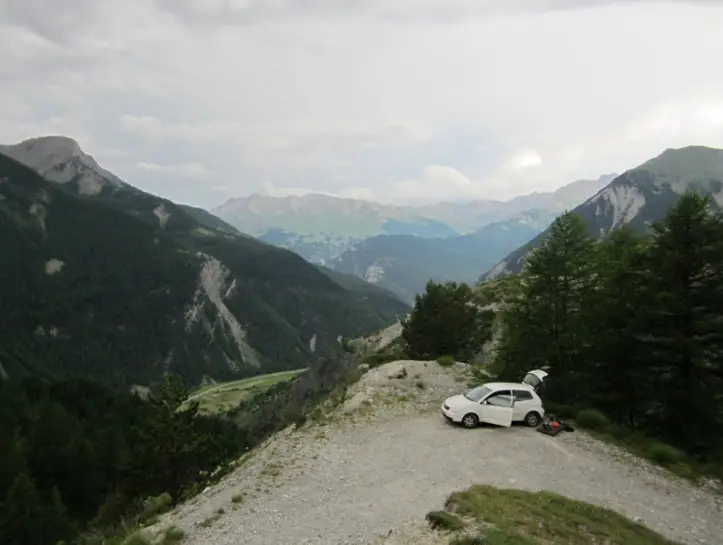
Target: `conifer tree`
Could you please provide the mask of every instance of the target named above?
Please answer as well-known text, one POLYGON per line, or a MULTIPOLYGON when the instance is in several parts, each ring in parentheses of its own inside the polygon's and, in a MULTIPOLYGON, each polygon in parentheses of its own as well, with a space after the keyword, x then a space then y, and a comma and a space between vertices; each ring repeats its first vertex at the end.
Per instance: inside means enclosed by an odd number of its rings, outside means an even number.
POLYGON ((651 376, 657 389, 660 405, 657 415, 657 432, 675 444, 684 446, 692 452, 700 454, 722 446, 723 439, 711 430, 723 425, 720 393, 723 389, 723 319, 723 222, 720 215, 710 211, 710 198, 687 192, 669 213, 664 221, 653 226, 653 238, 650 253, 650 274, 644 296, 652 304, 646 341, 654 370, 651 376))
POLYGON ((647 329, 646 301, 641 298, 648 276, 646 257, 647 240, 624 227, 612 233, 596 247, 594 285, 585 303, 587 307, 584 314, 591 339, 590 349, 586 354, 594 379, 590 383, 593 395, 590 401, 615 421, 633 427, 650 404, 655 395, 649 380, 648 357, 641 337, 647 329))
POLYGON ((408 348, 408 352, 411 357, 421 359, 432 359, 442 356, 451 356, 459 360, 467 360, 478 351, 489 334, 490 321, 473 302, 471 288, 466 284, 451 283, 439 284, 429 280, 425 293, 416 295, 414 308, 408 320, 404 323, 402 336, 408 348))
POLYGON ((529 256, 522 275, 520 297, 512 301, 503 316, 507 337, 500 347, 501 356, 507 359, 506 374, 519 374, 526 368, 548 366, 552 369, 549 394, 568 404, 586 394, 584 355, 590 340, 582 319, 583 303, 591 288, 593 265, 593 242, 582 219, 571 213, 565 213, 552 223, 548 237, 542 245, 529 256))

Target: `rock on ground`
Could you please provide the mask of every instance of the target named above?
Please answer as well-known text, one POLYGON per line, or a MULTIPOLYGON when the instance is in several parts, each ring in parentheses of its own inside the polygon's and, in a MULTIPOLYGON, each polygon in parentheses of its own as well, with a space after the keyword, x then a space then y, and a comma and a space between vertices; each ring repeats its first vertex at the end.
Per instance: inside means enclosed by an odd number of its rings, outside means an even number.
POLYGON ((450 493, 477 483, 530 490, 546 489, 616 510, 683 544, 720 545, 723 514, 719 497, 579 431, 551 438, 524 427, 503 428, 485 427, 469 430, 448 424, 437 411, 444 398, 467 389, 465 367, 460 364, 444 369, 434 362, 403 362, 407 377, 389 380, 387 365, 369 371, 348 392, 347 401, 335 408, 329 407, 329 418, 307 423, 301 430, 288 429, 261 445, 245 463, 223 481, 164 518, 161 526, 175 525, 186 531, 185 545, 220 545, 317 544, 440 545, 446 542, 424 526, 426 512, 441 508, 450 493))

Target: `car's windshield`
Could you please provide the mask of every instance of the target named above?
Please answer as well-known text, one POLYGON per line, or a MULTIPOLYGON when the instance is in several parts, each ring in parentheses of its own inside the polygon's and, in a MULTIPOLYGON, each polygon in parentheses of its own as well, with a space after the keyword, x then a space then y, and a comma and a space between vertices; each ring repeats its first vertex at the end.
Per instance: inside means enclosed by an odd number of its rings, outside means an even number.
POLYGON ((481 386, 475 388, 464 394, 464 397, 469 400, 474 402, 478 402, 491 392, 491 390, 485 386, 481 386))

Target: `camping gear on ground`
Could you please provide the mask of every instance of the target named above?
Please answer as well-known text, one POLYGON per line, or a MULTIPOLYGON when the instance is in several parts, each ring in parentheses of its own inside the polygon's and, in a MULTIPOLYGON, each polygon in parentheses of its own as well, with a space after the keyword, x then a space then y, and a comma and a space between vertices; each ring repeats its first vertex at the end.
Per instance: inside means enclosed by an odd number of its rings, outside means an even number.
POLYGON ((538 432, 554 437, 562 431, 566 431, 570 432, 574 431, 574 427, 568 423, 560 420, 552 414, 547 414, 540 425, 537 429, 538 432))

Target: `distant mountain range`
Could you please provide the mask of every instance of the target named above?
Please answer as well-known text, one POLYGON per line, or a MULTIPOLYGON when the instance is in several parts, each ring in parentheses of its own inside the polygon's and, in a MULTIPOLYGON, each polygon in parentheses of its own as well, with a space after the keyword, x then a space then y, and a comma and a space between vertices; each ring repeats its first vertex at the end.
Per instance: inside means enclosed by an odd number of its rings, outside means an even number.
MULTIPOLYGON (((659 156, 623 173, 571 211, 586 220, 593 236, 601 236, 626 224, 638 231, 646 231, 652 223, 663 219, 667 212, 687 189, 714 196, 713 205, 719 207, 723 204, 723 150, 700 146, 691 146, 678 149, 668 149, 659 156)), ((547 235, 545 231, 509 254, 482 276, 481 280, 489 280, 521 271, 528 252, 541 245, 547 235)))
POLYGON ((516 197, 508 201, 484 200, 457 203, 444 202, 420 206, 392 206, 369 201, 335 197, 321 194, 309 194, 302 196, 274 197, 258 195, 231 199, 224 204, 211 210, 212 213, 245 233, 262 238, 270 233, 294 235, 307 241, 358 240, 379 235, 412 235, 424 238, 439 238, 471 233, 485 225, 505 220, 523 212, 535 210, 556 214, 576 205, 611 181, 616 175, 603 175, 595 180, 579 180, 552 192, 538 192, 516 197))
POLYGON ((340 351, 339 336, 355 337, 389 324, 408 312, 409 307, 389 292, 351 276, 310 264, 294 253, 253 239, 203 209, 182 206, 135 188, 98 165, 73 139, 53 136, 33 139, 0 148, 0 337, 0 378, 27 376, 85 376, 118 386, 147 385, 171 369, 193 383, 307 366, 321 355, 340 351))
POLYGON ((472 281, 510 251, 544 230, 559 213, 575 205, 607 184, 615 175, 606 175, 594 180, 579 180, 550 193, 533 193, 505 201, 485 200, 457 203, 446 202, 416 207, 387 205, 366 201, 340 198, 316 194, 281 198, 256 195, 232 200, 210 211, 238 229, 271 244, 292 250, 313 263, 325 265, 335 270, 352 274, 393 292, 410 303, 430 278, 440 281, 472 281))
POLYGON ((427 239, 410 235, 384 235, 367 238, 328 264, 334 270, 358 276, 371 283, 392 291, 405 301, 413 303, 415 294, 423 292, 426 284, 431 279, 441 283, 451 281, 475 283, 481 272, 487 269, 508 252, 510 248, 528 241, 540 232, 539 228, 526 225, 519 220, 489 224, 470 234, 444 238, 433 238, 427 239))

